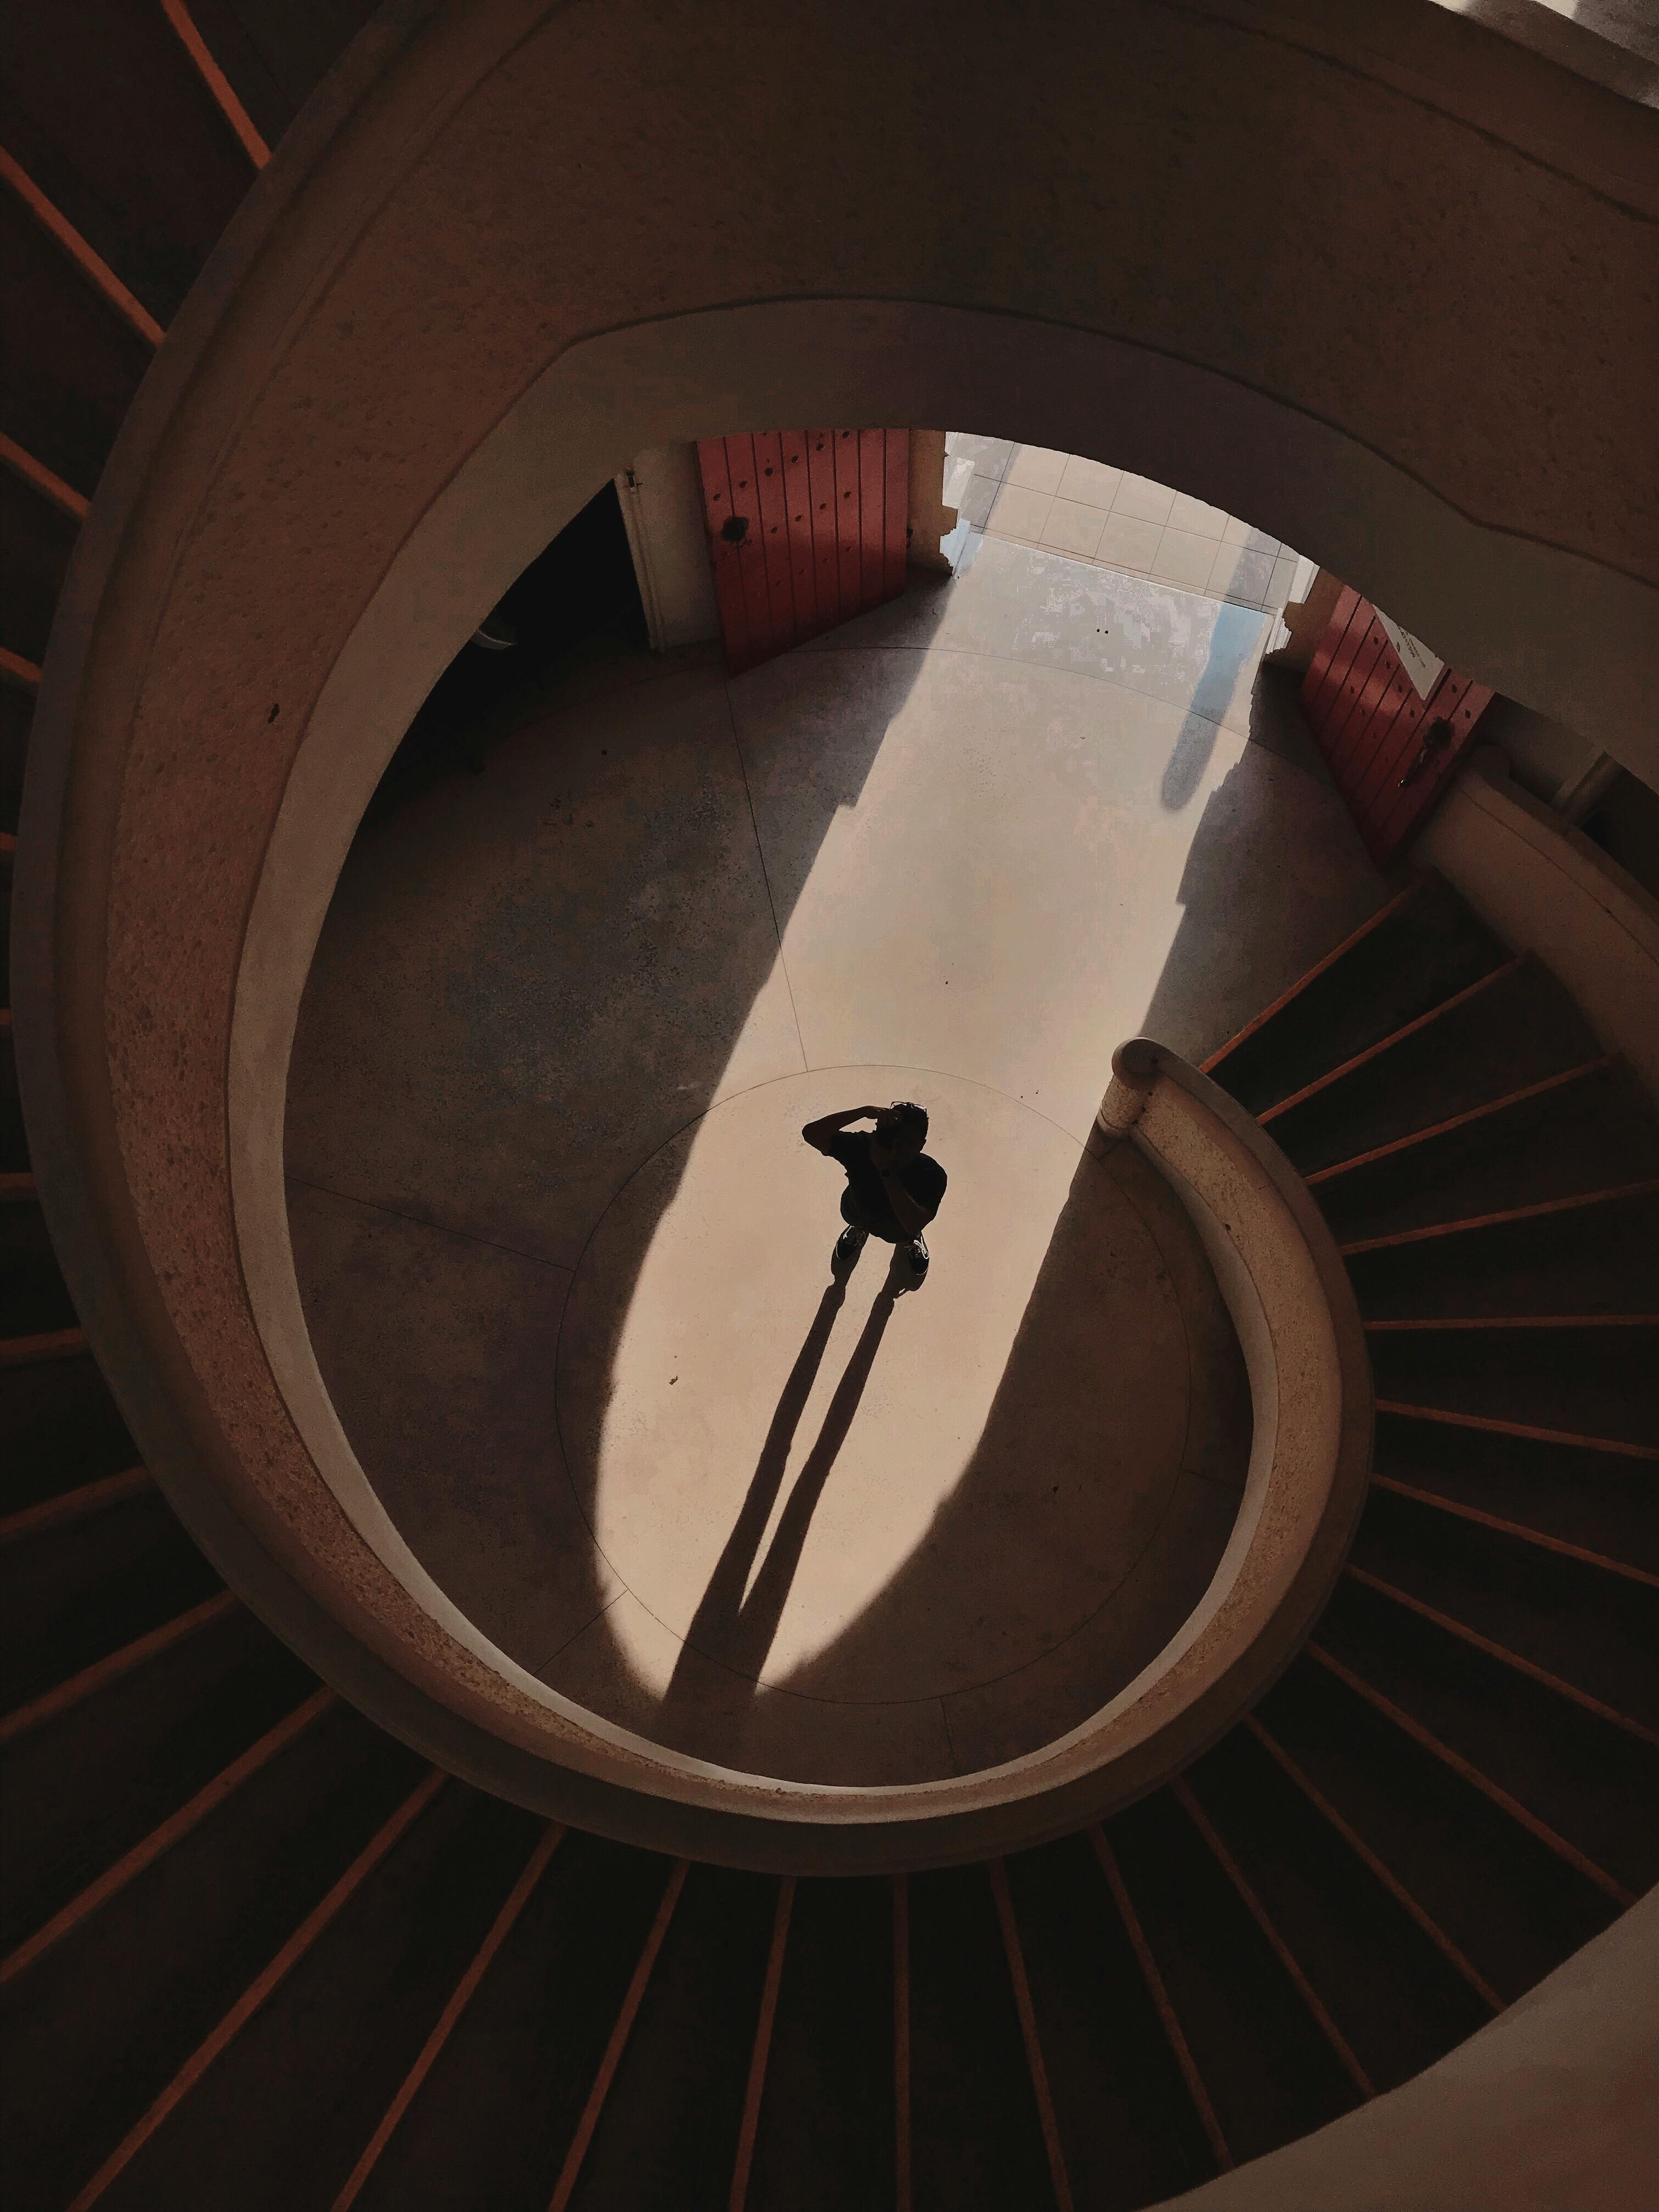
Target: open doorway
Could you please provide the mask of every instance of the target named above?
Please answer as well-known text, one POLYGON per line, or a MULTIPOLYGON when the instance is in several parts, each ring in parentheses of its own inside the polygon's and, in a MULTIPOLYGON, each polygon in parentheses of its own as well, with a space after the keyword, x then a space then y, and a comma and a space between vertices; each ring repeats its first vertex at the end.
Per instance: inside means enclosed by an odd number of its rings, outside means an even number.
POLYGON ((434 685, 386 769, 364 817, 371 823, 446 775, 483 772, 489 747, 564 677, 643 650, 647 642, 646 617, 616 486, 608 481, 520 575, 434 685))
POLYGON ((1296 593, 1299 555, 1269 532, 1182 492, 1099 460, 977 434, 952 430, 946 436, 945 505, 957 511, 957 528, 945 550, 960 558, 973 532, 1276 615, 1296 593))

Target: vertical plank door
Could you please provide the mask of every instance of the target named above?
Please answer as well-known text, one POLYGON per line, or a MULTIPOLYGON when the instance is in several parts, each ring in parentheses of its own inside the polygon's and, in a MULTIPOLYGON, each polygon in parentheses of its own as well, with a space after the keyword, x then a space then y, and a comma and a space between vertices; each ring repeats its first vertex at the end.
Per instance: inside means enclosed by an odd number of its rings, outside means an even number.
POLYGON ((1415 831, 1447 785, 1492 696, 1491 690, 1449 668, 1443 670, 1425 696, 1419 690, 1374 606, 1350 587, 1343 588, 1305 676, 1299 696, 1316 739, 1376 865, 1385 866, 1415 831))
POLYGON ((899 594, 904 587, 908 529, 908 430, 818 429, 745 434, 702 441, 697 447, 708 542, 726 666, 735 675, 899 594))

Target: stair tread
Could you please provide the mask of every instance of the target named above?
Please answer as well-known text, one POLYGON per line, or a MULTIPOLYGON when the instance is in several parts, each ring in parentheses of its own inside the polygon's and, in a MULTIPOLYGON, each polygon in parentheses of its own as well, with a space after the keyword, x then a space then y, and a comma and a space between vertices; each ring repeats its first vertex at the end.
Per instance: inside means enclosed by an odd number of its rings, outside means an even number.
POLYGON ((1283 1102, 1261 1117, 1267 1132, 1304 1176, 1431 1127, 1492 1100, 1583 1063, 1595 1050, 1578 1010, 1547 971, 1528 955, 1508 963, 1383 1042, 1371 1055, 1347 1066, 1291 1102, 1283 1102))
POLYGON ((1370 1048, 1380 1036, 1407 1023, 1502 961, 1502 949, 1441 878, 1427 872, 1413 878, 1329 954, 1204 1064, 1204 1069, 1255 1114, 1302 1085, 1320 1071, 1370 1048))

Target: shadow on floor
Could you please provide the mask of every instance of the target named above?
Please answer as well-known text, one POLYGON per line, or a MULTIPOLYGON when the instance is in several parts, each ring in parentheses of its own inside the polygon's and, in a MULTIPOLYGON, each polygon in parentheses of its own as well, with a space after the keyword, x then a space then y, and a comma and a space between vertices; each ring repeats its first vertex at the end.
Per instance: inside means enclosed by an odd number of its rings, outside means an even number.
POLYGON ((899 1658, 914 1670, 917 1692, 946 1697, 997 1671, 995 1645, 1056 1655, 1042 1681, 1011 1692, 1023 1707, 1031 1696, 1053 1735, 1078 1723, 1138 1672, 1197 1601, 1224 1549, 1248 1459, 1252 1423, 1242 1355, 1194 1231, 1165 1187, 1131 1148, 1108 1160, 1081 1155, 979 1437, 921 1545, 830 1649, 776 1684, 805 1697, 830 1697, 894 1677, 899 1658), (1107 1635, 1089 1629, 1157 1547, 1183 1473, 1213 1483, 1224 1507, 1202 1540, 1188 1531, 1178 1563, 1158 1556, 1155 1587, 1137 1593, 1107 1635))
MULTIPOLYGON (((750 1583, 763 1534, 780 1492, 798 1426, 846 1295, 843 1284, 831 1281, 781 1395, 741 1510, 686 1634, 685 1647, 757 1683, 763 1672, 803 1552, 811 1518, 854 1423, 899 1292, 896 1257, 836 1387, 817 1437, 788 1496, 770 1545, 750 1583)), ((664 1697, 664 1716, 670 1727, 694 1690, 690 1685, 690 1670, 682 1659, 664 1697)))
MULTIPOLYGON (((620 1189, 732 1083, 732 1054, 769 985, 783 1025, 793 1017, 775 972, 798 884, 768 880, 757 843, 732 702, 775 680, 765 665, 729 683, 700 652, 669 669, 643 653, 608 686, 503 738, 483 778, 454 775, 363 827, 337 888, 302 1002, 290 1074, 286 1133, 296 1269, 319 1367, 354 1448, 415 1556, 513 1658, 537 1671, 603 1611, 611 1596, 567 1483, 544 1474, 559 1453, 544 1277, 567 1283, 586 1232, 620 1189), (667 742, 639 704, 677 686, 685 702, 667 742), (599 957, 572 957, 599 911, 612 918, 599 957), (602 849, 587 828, 601 806, 624 826, 602 849), (536 1451, 480 1449, 480 1438, 535 1435, 536 1451), (422 931, 439 941, 416 963, 402 949, 422 931), (467 1239, 473 1270, 448 1255, 467 1239)), ((952 582, 917 574, 906 598, 915 649, 882 654, 800 797, 791 834, 810 857, 842 811, 855 807, 890 725, 905 708, 952 582)), ((677 1180, 653 1169, 653 1211, 629 1265, 641 1265, 677 1180)), ((799 1064, 793 1028, 776 1027, 760 1080, 799 1064)))

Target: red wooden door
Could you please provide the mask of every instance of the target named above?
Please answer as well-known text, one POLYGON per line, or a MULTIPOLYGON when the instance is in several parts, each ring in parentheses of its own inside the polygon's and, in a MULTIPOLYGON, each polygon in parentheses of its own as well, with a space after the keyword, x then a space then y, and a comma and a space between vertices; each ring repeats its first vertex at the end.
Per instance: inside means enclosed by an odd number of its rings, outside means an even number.
POLYGON ((1373 605, 1345 586, 1304 678, 1300 698, 1317 743, 1376 864, 1386 865, 1417 828, 1446 784, 1493 693, 1468 678, 1444 668, 1425 698, 1418 691, 1373 605))
POLYGON ((700 441, 698 448, 708 532, 726 665, 736 674, 900 593, 904 586, 908 522, 908 430, 809 430, 748 434, 700 441))

